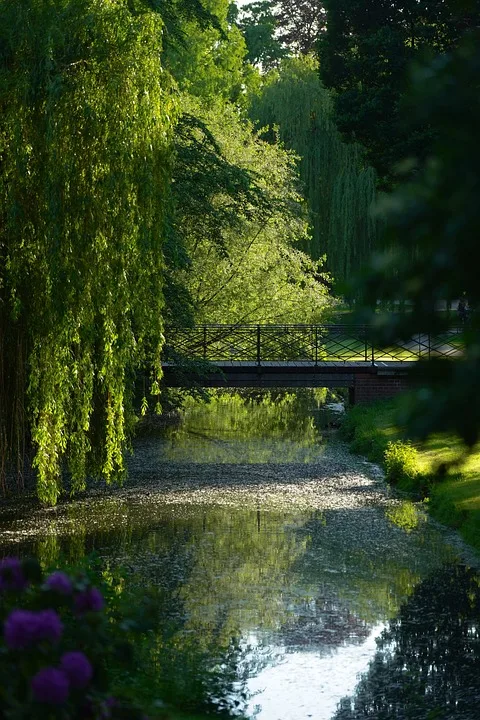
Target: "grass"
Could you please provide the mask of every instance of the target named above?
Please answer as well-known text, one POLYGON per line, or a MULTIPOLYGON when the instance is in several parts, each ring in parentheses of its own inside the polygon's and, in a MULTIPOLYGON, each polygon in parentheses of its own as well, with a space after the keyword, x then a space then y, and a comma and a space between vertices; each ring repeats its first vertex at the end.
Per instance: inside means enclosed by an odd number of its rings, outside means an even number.
MULTIPOLYGON (((320 357, 322 360, 343 361, 365 361, 370 362, 372 359, 372 347, 369 341, 367 345, 367 352, 365 355, 365 345, 364 341, 349 337, 346 331, 344 338, 332 339, 325 338, 322 343, 321 347, 325 356, 320 357)), ((403 348, 399 345, 374 350, 374 357, 375 361, 414 361, 418 359, 418 349, 415 345, 412 349, 403 348)))
POLYGON ((395 473, 390 480, 400 489, 411 493, 417 498, 426 498, 431 515, 444 524, 458 530, 465 541, 480 552, 480 445, 469 453, 458 437, 446 434, 432 436, 422 444, 413 444, 414 453, 404 451, 406 447, 410 447, 403 430, 396 422, 397 412, 401 399, 377 402, 370 405, 360 405, 349 410, 342 428, 342 434, 348 440, 353 451, 366 456, 372 461, 379 463, 388 471, 389 456, 395 458, 395 473), (404 474, 398 470, 402 462, 406 462, 404 474), (415 464, 415 472, 412 472, 412 457, 415 464), (396 443, 402 452, 395 451, 396 443))

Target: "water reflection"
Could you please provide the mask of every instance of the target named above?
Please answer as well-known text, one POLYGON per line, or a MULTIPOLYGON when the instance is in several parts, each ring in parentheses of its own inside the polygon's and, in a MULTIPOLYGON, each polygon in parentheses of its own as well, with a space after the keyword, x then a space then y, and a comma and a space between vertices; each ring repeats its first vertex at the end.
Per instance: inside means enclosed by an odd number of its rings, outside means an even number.
POLYGON ((479 717, 480 695, 480 577, 471 569, 461 565, 448 565, 418 585, 395 619, 391 620, 378 643, 378 650, 367 673, 360 682, 353 698, 344 698, 334 720, 360 720, 364 718, 384 719, 391 718, 422 720, 426 718, 446 720, 475 720, 479 717))
POLYGON ((222 713, 224 717, 256 715, 259 720, 330 720, 340 699, 354 691, 357 673, 366 669, 375 652, 375 638, 386 628, 376 661, 353 700, 345 700, 337 719, 402 717, 420 719, 429 715, 401 714, 398 708, 407 701, 411 672, 415 699, 427 676, 436 676, 421 697, 435 698, 455 681, 439 679, 454 654, 456 673, 467 678, 465 692, 471 692, 474 668, 478 671, 478 651, 464 652, 467 669, 462 671, 462 654, 477 631, 473 618, 478 616, 478 576, 452 563, 455 555, 439 532, 414 511, 388 499, 377 480, 366 475, 363 463, 347 457, 341 447, 320 445, 317 424, 304 408, 315 407, 315 397, 306 395, 280 403, 278 416, 272 411, 272 400, 256 405, 218 400, 218 410, 190 407, 184 429, 169 430, 165 439, 154 437, 140 441, 129 486, 118 494, 93 496, 46 511, 9 516, 0 523, 3 546, 36 553, 45 565, 58 564, 60 557, 75 563, 94 550, 100 556, 104 570, 130 606, 139 609, 148 599, 148 616, 154 628, 137 647, 150 693, 186 710, 222 713), (387 688, 389 674, 405 689, 387 688), (456 610, 454 600, 457 585, 462 599, 456 610), (428 630, 421 628, 424 615, 428 630))
POLYGON ((220 463, 269 463, 310 462, 317 459, 322 442, 319 419, 326 397, 326 389, 292 392, 252 392, 247 396, 236 393, 221 393, 214 395, 210 403, 202 404, 192 401, 187 401, 184 413, 183 424, 167 429, 168 444, 162 449, 166 460, 179 462, 220 463))

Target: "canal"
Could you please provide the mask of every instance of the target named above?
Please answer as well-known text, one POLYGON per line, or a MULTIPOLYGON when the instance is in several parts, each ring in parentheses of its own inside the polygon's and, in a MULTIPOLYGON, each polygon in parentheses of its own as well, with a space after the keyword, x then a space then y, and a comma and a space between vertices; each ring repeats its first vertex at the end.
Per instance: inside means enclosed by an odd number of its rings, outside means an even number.
POLYGON ((471 720, 480 717, 480 577, 476 559, 452 534, 428 520, 421 506, 391 495, 376 467, 349 453, 333 429, 335 414, 324 409, 324 391, 217 396, 210 405, 189 401, 182 423, 160 429, 153 427, 136 440, 129 479, 121 489, 93 488, 82 497, 49 510, 13 505, 0 514, 2 552, 35 553, 45 565, 63 561, 77 563, 94 552, 103 573, 139 597, 149 596, 149 611, 156 617, 154 636, 156 663, 155 691, 162 700, 190 710, 264 720, 350 720, 362 718, 454 719, 471 720))

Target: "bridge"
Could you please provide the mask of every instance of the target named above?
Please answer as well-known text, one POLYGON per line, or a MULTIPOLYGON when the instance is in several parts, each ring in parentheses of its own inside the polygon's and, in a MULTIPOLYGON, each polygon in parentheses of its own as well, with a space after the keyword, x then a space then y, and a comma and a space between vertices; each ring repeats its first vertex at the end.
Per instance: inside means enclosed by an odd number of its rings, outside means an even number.
POLYGON ((461 353, 462 328, 452 328, 435 337, 425 334, 416 335, 407 340, 399 340, 386 347, 381 347, 374 343, 372 330, 368 325, 202 325, 191 327, 169 327, 166 332, 166 343, 163 364, 166 385, 178 387, 196 384, 206 387, 285 387, 344 387, 349 388, 351 402, 360 402, 393 395, 407 388, 409 372, 418 361, 434 358, 453 358, 461 353))

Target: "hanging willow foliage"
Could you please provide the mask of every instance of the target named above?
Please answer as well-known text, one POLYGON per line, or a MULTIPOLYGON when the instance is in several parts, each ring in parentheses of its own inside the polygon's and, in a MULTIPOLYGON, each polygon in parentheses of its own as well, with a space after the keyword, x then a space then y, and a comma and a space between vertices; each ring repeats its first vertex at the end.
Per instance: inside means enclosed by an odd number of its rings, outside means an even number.
POLYGON ((251 100, 251 115, 258 126, 271 129, 273 141, 275 130, 286 147, 295 151, 299 157, 299 169, 312 215, 312 240, 306 249, 315 259, 326 253, 328 269, 337 280, 344 281, 365 261, 375 244, 377 231, 370 210, 375 197, 375 175, 373 170, 365 164, 360 146, 344 144, 334 124, 331 94, 321 86, 315 61, 310 56, 289 59, 283 64, 279 72, 271 73, 259 94, 251 100))
POLYGON ((170 171, 170 131, 175 108, 170 82, 160 63, 162 24, 157 13, 112 0, 0 0, 0 472, 3 484, 8 463, 22 470, 25 442, 33 447, 40 500, 54 505, 61 489, 62 469, 70 470, 74 491, 83 488, 88 473, 110 480, 122 476, 124 447, 130 418, 132 377, 139 366, 151 365, 154 393, 157 388, 162 330, 162 237, 170 171))

